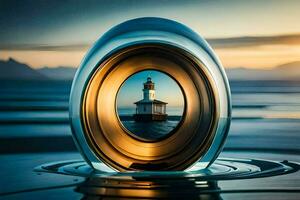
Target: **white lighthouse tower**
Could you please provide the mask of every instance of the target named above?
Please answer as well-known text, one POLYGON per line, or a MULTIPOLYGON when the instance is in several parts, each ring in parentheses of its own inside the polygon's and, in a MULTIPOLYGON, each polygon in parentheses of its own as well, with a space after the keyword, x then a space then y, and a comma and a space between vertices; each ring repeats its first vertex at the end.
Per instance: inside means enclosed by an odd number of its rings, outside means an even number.
POLYGON ((155 85, 153 81, 152 83, 151 77, 148 77, 146 82, 144 83, 143 94, 143 99, 137 102, 135 102, 136 106, 136 113, 133 118, 137 121, 164 121, 167 119, 166 108, 166 102, 160 101, 155 99, 155 85))
POLYGON ((143 95, 144 99, 142 100, 147 101, 153 101, 155 98, 155 93, 154 84, 151 80, 151 77, 149 77, 148 76, 147 81, 148 82, 144 83, 143 95))

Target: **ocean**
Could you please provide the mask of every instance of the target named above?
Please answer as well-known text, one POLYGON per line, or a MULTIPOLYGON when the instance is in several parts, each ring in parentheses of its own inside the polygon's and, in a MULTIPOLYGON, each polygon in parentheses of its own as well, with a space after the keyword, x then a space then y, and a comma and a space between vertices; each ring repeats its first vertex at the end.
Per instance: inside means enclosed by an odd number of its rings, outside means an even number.
MULTIPOLYGON (((77 150, 71 138, 71 132, 68 113, 68 102, 71 85, 71 81, 1 81, 0 94, 0 153, 17 152, 77 150)), ((265 151, 272 149, 274 150, 300 152, 300 145, 299 141, 300 137, 300 81, 231 81, 230 84, 232 93, 233 107, 232 123, 226 144, 224 149, 261 149, 265 151)), ((134 131, 139 133, 141 137, 161 137, 161 134, 149 136, 150 133, 167 133, 175 127, 179 120, 168 120, 164 125, 160 124, 155 125, 143 131, 134 131)), ((141 127, 131 121, 122 121, 132 132, 141 127)), ((168 115, 176 115, 176 108, 168 110, 168 115)), ((132 114, 132 110, 120 110, 120 114, 132 114)))
MULTIPOLYGON (((171 106, 167 106, 166 109, 166 113, 170 116, 181 116, 182 114, 183 108, 181 107, 171 106)), ((118 111, 119 116, 133 116, 131 115, 135 114, 135 107, 120 107, 117 109, 118 111)))
POLYGON ((124 127, 132 134, 144 139, 151 140, 155 140, 161 138, 162 138, 172 132, 177 126, 181 119, 182 115, 182 107, 173 107, 167 106, 166 108, 166 112, 168 116, 166 121, 160 121, 142 122, 138 122, 133 119, 133 114, 135 114, 135 108, 133 107, 128 108, 123 108, 121 107, 117 109, 118 111, 119 117, 124 127))

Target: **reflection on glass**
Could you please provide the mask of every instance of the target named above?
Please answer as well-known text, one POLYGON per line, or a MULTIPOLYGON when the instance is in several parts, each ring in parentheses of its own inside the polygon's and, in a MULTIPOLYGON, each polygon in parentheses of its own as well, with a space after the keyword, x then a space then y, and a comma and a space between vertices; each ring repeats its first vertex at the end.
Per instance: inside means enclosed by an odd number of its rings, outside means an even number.
POLYGON ((184 109, 184 98, 180 88, 176 81, 166 74, 155 70, 146 70, 135 74, 128 78, 123 84, 119 91, 117 101, 117 111, 122 124, 129 131, 140 138, 150 140, 155 140, 164 137, 173 131, 177 126, 181 120, 184 109))

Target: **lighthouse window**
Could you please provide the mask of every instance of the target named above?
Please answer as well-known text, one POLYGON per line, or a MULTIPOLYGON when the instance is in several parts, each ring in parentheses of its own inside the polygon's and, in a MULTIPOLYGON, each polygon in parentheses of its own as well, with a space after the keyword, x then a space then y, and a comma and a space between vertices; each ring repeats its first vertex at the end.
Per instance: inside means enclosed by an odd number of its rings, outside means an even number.
POLYGON ((131 76, 124 82, 119 90, 116 103, 116 107, 119 119, 122 126, 129 134, 140 139, 151 140, 155 140, 163 138, 171 134, 179 125, 184 112, 184 97, 181 89, 177 82, 170 76, 162 72, 154 70, 146 70, 137 73, 131 76))

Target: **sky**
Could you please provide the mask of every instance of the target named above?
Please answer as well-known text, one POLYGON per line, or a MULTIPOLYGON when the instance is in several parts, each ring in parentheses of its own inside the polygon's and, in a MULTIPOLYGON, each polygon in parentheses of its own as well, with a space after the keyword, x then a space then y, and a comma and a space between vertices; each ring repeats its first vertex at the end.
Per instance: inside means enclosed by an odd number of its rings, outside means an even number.
POLYGON ((88 0, 83 1, 75 0, 53 1, 13 0, 0 0, 0 59, 6 59, 12 57, 35 68, 47 66, 51 67, 64 66, 77 67, 88 49, 102 34, 115 25, 129 19, 140 17, 147 17, 151 16, 169 18, 185 24, 206 38, 216 52, 224 66, 228 68, 240 67, 266 69, 279 65, 300 60, 300 11, 300 1, 294 0, 214 0, 172 0, 117 0, 108 0, 104 1, 88 0))
POLYGON ((144 70, 146 71, 139 72, 133 75, 126 80, 123 84, 119 91, 117 99, 117 107, 123 108, 126 107, 135 107, 134 102, 136 102, 143 99, 143 83, 146 82, 149 76, 155 84, 155 95, 157 100, 163 101, 168 103, 167 107, 184 107, 184 102, 183 95, 180 88, 176 82, 170 77, 166 74, 153 70, 144 70))

